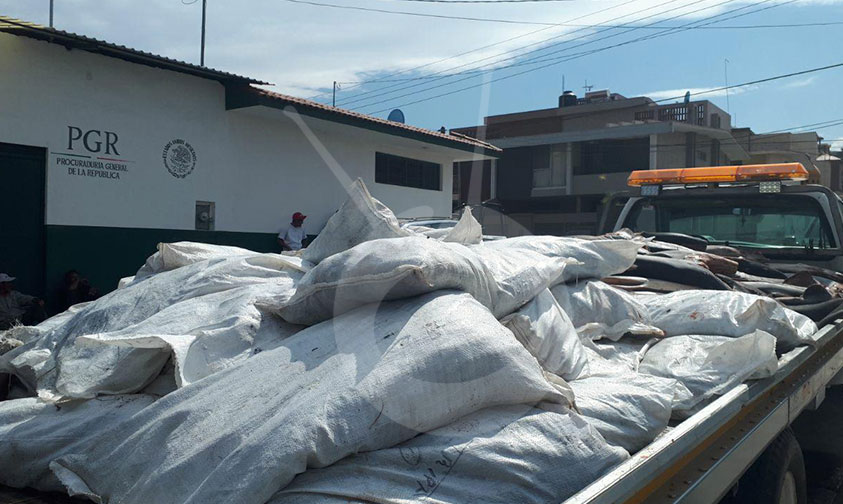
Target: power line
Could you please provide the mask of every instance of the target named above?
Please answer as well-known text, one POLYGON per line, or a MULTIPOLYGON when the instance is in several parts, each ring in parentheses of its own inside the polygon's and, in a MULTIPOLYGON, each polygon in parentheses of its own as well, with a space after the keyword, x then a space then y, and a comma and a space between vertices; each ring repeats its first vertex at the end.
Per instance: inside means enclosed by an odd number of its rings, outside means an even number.
MULTIPOLYGON (((392 80, 388 78, 407 73, 452 59, 534 34, 555 27, 553 25, 526 33, 484 46, 415 67, 390 74, 382 78, 358 81, 343 81, 342 84, 356 84, 351 89, 358 87, 362 84, 381 82, 399 82, 399 79, 392 80)), ((831 26, 843 24, 843 22, 818 22, 812 23, 771 24, 761 25, 729 26, 699 27, 703 29, 769 29, 831 26)), ((557 26, 591 28, 602 26, 607 26, 611 28, 619 28, 626 25, 594 25, 576 24, 563 22, 554 24, 557 26)), ((590 16, 600 12, 610 10, 631 3, 636 0, 629 0, 621 4, 573 19, 575 20, 590 16)), ((403 1, 433 1, 445 3, 456 3, 456 0, 399 0, 403 1)), ((657 26, 647 26, 631 28, 661 29, 670 29, 675 27, 657 26)), ((320 93, 309 97, 315 99, 325 96, 331 93, 320 93)), ((479 3, 479 0, 458 0, 467 3, 479 3)), ((506 0, 483 0, 490 2, 500 2, 506 0)), ((416 77, 416 79, 427 79, 431 76, 416 77)), ((368 93, 378 91, 374 90, 368 93)))
MULTIPOLYGON (((469 62, 436 72, 430 76, 431 82, 452 76, 464 74, 469 72, 477 73, 477 69, 522 57, 527 54, 544 51, 556 46, 573 42, 596 34, 587 33, 571 39, 565 40, 544 46, 548 41, 585 30, 581 28, 568 33, 560 34, 546 39, 531 43, 515 49, 506 51, 469 62), (444 74, 447 72, 506 55, 532 46, 541 46, 536 49, 520 54, 496 60, 473 69, 449 74, 444 74), (432 77, 438 75, 440 77, 432 77)), ((359 102, 362 96, 377 94, 382 91, 399 86, 399 83, 371 91, 357 94, 346 98, 341 105, 359 102), (350 101, 348 98, 356 98, 350 101)), ((705 0, 697 0, 692 2, 636 19, 626 24, 634 23, 693 5, 705 0)), ((649 7, 608 20, 610 22, 674 3, 680 0, 669 0, 658 5, 649 7)), ((400 87, 386 94, 391 94, 423 84, 400 87)), ((597 32, 597 34, 610 30, 605 29, 597 32)), ((592 43, 603 39, 604 37, 593 41, 592 43)))
MULTIPOLYGON (((744 83, 732 85, 727 88, 733 89, 771 81, 825 70, 838 67, 843 66, 843 62, 832 65, 781 75, 744 83)), ((421 99, 400 106, 405 106, 422 102, 460 92, 478 86, 470 86, 431 97, 421 99)), ((528 70, 522 72, 501 77, 491 80, 490 83, 511 78, 532 70, 528 70)), ((716 91, 722 91, 725 87, 713 89, 695 93, 695 95, 704 94, 709 94, 716 91)), ((683 98, 679 96, 655 101, 657 103, 683 98)), ((374 113, 384 112, 382 110, 374 113)))
MULTIPOLYGON (((355 84, 351 89, 359 87, 363 84, 382 82, 391 77, 412 72, 456 58, 506 43, 554 28, 554 26, 547 26, 499 41, 469 50, 460 53, 414 67, 392 73, 377 79, 358 81, 350 81, 345 83, 355 84)), ((639 0, 626 0, 625 2, 579 16, 567 21, 570 22, 575 21, 625 6, 639 0)), ((312 96, 310 99, 314 99, 322 96, 326 96, 330 93, 323 93, 312 96)), ((540 41, 539 43, 565 35, 563 34, 540 41)), ((521 46, 521 49, 535 45, 536 43, 521 46)), ((671 3, 677 0, 672 0, 665 3, 671 3)), ((632 14, 628 14, 620 17, 625 17, 632 14)))
MULTIPOLYGON (((534 65, 550 61, 557 63, 564 61, 568 61, 599 52, 629 44, 674 33, 677 30, 667 29, 655 34, 642 37, 603 47, 566 56, 551 58, 546 57, 553 54, 562 53, 573 49, 618 36, 624 33, 617 33, 587 41, 542 55, 506 65, 496 66, 493 70, 498 70, 528 65, 534 65)), ((379 104, 388 101, 455 84, 467 80, 472 79, 475 75, 468 76, 449 82, 444 83, 411 93, 407 93, 379 102, 372 102, 359 105, 355 108, 379 104)), ((482 73, 486 71, 481 69, 490 65, 499 65, 502 61, 515 60, 524 55, 520 55, 501 59, 474 69, 439 77, 433 80, 440 80, 451 76, 482 73)), ((762 0, 762 1, 725 12, 687 23, 683 27, 691 26, 709 19, 715 18, 729 14, 733 12, 772 1, 773 0, 762 0)), ((736 0, 725 0, 712 6, 703 7, 690 12, 678 15, 667 19, 673 19, 729 3, 736 0)), ((420 83, 399 88, 389 94, 402 90, 417 87, 426 83, 420 83)), ((512 75, 518 75, 550 66, 553 64, 538 67, 512 75)), ((664 13, 656 13, 644 18, 657 16, 664 13)), ((587 34, 576 38, 571 41, 587 37, 587 34)), ((346 105, 358 100, 344 102, 346 105)), ((687 4, 678 8, 686 7, 692 4, 687 4)), ((494 82, 503 78, 498 78, 490 82, 494 82)), ((658 23, 662 21, 656 21, 650 24, 658 23)), ((699 3, 704 0, 691 3, 699 3)))
MULTIPOLYGON (((550 63, 537 67, 528 69, 504 76, 499 77, 483 83, 464 87, 459 89, 424 98, 399 105, 399 107, 406 106, 427 101, 471 89, 481 86, 508 79, 541 69, 547 68, 566 61, 587 55, 636 42, 670 34, 671 33, 664 33, 631 40, 575 55, 565 58, 553 58, 550 63)), ((796 0, 792 0, 781 4, 776 4, 770 8, 791 3, 796 0)), ((370 112, 373 114, 383 112, 384 110, 370 112)), ((540 60, 533 63, 541 63, 549 60, 540 60)), ((771 0, 765 0, 759 3, 765 3, 771 0)))
MULTIPOLYGON (((713 93, 726 90, 764 83, 776 80, 808 74, 840 67, 843 66, 843 62, 833 64, 801 71, 794 72, 760 79, 739 84, 710 89, 702 91, 695 92, 694 96, 713 93)), ((657 100, 654 101, 657 103, 673 100, 677 100, 684 97, 685 95, 657 100)))
MULTIPOLYGON (((436 75, 508 54, 535 46, 541 46, 549 41, 581 31, 586 28, 581 28, 568 32, 560 34, 499 53, 435 72, 430 76, 423 77, 428 78, 436 75)), ((477 51, 553 28, 556 26, 549 26, 508 39, 437 61, 385 76, 388 77, 401 74, 477 51)), ((604 24, 677 2, 678 0, 668 0, 657 5, 648 7, 607 20, 604 24)), ((624 6, 637 0, 628 0, 623 3, 580 16, 556 25, 561 25, 624 6)), ((699 0, 637 19, 626 23, 627 25, 695 4, 704 0, 699 0)), ((360 97, 377 93, 398 86, 398 83, 362 93, 353 94, 347 97, 344 103, 348 103, 348 98, 360 97)), ((593 34, 585 34, 575 38, 559 42, 532 50, 525 53, 543 51, 557 45, 567 43, 584 38, 593 34)), ((387 79, 382 78, 365 81, 360 81, 361 84, 379 82, 387 79)), ((604 29, 596 33, 601 33, 609 29, 604 29)), ((515 58, 510 57, 501 61, 515 58)))
MULTIPOLYGON (((769 29, 813 27, 834 26, 843 25, 843 21, 836 21, 834 22, 800 23, 782 24, 733 25, 727 26, 692 26, 687 29, 705 29, 718 30, 741 29, 769 29)), ((683 28, 680 26, 659 26, 611 25, 589 24, 569 24, 565 23, 557 26, 591 28, 606 27, 614 29, 624 28, 639 29, 648 29, 652 30, 663 29, 677 30, 683 28)), ((337 84, 360 84, 382 82, 405 82, 413 80, 424 80, 432 78, 432 76, 419 76, 410 78, 386 79, 388 78, 358 81, 337 81, 337 84)), ((427 0, 405 0, 408 1, 429 1, 427 0)), ((328 93, 324 93, 316 96, 321 96, 328 93)))
MULTIPOLYGON (((309 0, 285 0, 292 3, 312 5, 313 6, 381 13, 434 18, 467 21, 486 22, 525 25, 556 26, 560 25, 557 23, 525 21, 507 19, 483 18, 464 16, 456 16, 414 12, 408 11, 397 11, 391 10, 347 5, 343 5, 317 2, 309 0)), ((570 0, 558 0, 561 1, 572 1, 570 0)))
POLYGON ((485 4, 508 3, 549 2, 572 1, 574 0, 390 0, 393 1, 418 2, 427 3, 461 4, 485 4))
MULTIPOLYGON (((545 27, 509 38, 490 44, 466 51, 460 53, 414 67, 389 74, 384 77, 387 78, 412 72, 475 52, 479 51, 538 33, 555 27, 545 27)), ((376 79, 357 81, 346 81, 340 83, 349 84, 354 84, 353 88, 359 87, 363 84, 382 82, 381 78, 376 79)), ((609 9, 619 7, 639 0, 627 0, 626 2, 612 7, 609 9)), ((323 93, 312 96, 310 99, 314 99, 322 96, 326 96, 329 93, 323 93)), ((574 19, 580 19, 598 13, 594 12, 574 19)))
MULTIPOLYGON (((521 66, 528 64, 556 61, 569 61, 580 57, 614 48, 652 39, 658 38, 679 32, 706 27, 710 25, 753 14, 793 3, 798 0, 790 0, 780 3, 775 3, 771 5, 751 11, 738 14, 722 19, 714 19, 716 18, 742 10, 770 2, 772 0, 762 0, 762 1, 736 8, 726 12, 706 17, 696 21, 692 21, 676 28, 672 28, 652 35, 647 35, 615 44, 577 53, 573 55, 543 59, 533 58, 506 66, 511 67, 521 66), (693 26, 694 24, 703 22, 708 21, 700 26, 693 26)), ((728 0, 712 6, 715 7, 728 3, 732 0, 728 0)), ((711 7, 706 7, 691 12, 693 13, 705 10, 711 7)), ((555 54, 565 51, 560 50, 548 54, 555 54)), ((587 42, 577 46, 587 45, 587 42)))
MULTIPOLYGON (((666 29, 654 35, 650 35, 595 49, 560 57, 546 58, 550 55, 567 52, 573 49, 618 36, 625 33, 617 33, 586 41, 579 44, 561 49, 539 56, 496 67, 490 70, 498 70, 553 61, 557 62, 568 61, 614 48, 667 35, 688 29, 695 24, 765 3, 772 0, 763 0, 763 1, 741 7, 705 18, 687 23, 678 29, 666 29)), ((474 69, 443 76, 433 80, 440 80, 451 76, 484 73, 488 70, 482 69, 491 65, 497 65, 503 61, 516 60, 524 55, 520 55, 501 59, 481 66, 474 69)), ((427 88, 423 90, 390 98, 390 100, 412 95, 433 89, 444 87, 473 78, 474 74, 466 77, 427 88)), ((735 0, 726 0, 712 6, 703 7, 690 12, 668 18, 668 20, 677 18, 729 3, 735 0)), ((711 24, 750 14, 753 12, 732 16, 722 20, 711 21, 705 24, 711 24)), ((400 90, 421 86, 426 83, 420 83, 413 85, 405 86, 389 93, 391 94, 400 90)), ((383 103, 382 101, 359 105, 355 108, 383 103)), ((777 4, 766 8, 771 8, 796 1, 790 0, 782 4, 777 4)), ((588 33, 572 40, 576 40, 588 37, 588 33)), ((657 13, 641 19, 657 16, 664 13, 657 13)), ((649 23, 652 25, 665 20, 649 23)), ((536 68, 532 70, 545 68, 545 66, 536 68)), ((547 46, 539 50, 547 50, 547 46)), ((686 7, 690 4, 678 8, 686 7)), ((754 12, 766 9, 760 9, 754 12)), ((344 102, 347 104, 352 102, 344 102)))
POLYGON ((814 128, 814 127, 818 128, 832 126, 826 123, 832 123, 843 122, 843 117, 838 119, 828 120, 815 123, 808 124, 800 126, 785 128, 777 130, 773 130, 765 133, 766 134, 771 134, 775 133, 784 132, 797 129, 814 128))
MULTIPOLYGON (((587 28, 604 27, 612 29, 623 27, 625 25, 583 24, 558 23, 492 18, 482 18, 467 16, 458 16, 404 11, 325 3, 308 0, 285 0, 289 2, 314 6, 390 14, 455 20, 544 26, 553 27, 568 27, 587 28)), ((390 0, 395 1, 432 3, 474 4, 540 2, 566 2, 574 0, 390 0)), ((829 26, 842 25, 843 22, 819 22, 813 23, 776 24, 715 27, 711 29, 758 29, 829 26)), ((651 29, 672 28, 668 26, 654 26, 634 27, 630 28, 647 28, 651 29)), ((343 83, 356 83, 359 81, 346 81, 343 83)))

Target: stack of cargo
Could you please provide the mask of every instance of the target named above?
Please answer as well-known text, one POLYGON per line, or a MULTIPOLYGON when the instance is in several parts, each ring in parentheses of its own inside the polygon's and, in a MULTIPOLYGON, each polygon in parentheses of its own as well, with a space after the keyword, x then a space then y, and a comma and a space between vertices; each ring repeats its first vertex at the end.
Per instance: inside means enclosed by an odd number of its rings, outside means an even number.
MULTIPOLYGON (((778 354, 809 342, 817 324, 766 294, 786 280, 742 288, 738 261, 628 234, 575 238, 532 236, 483 242, 480 227, 467 211, 450 233, 422 234, 401 229, 391 211, 369 195, 359 180, 350 189, 350 197, 300 258, 196 243, 162 244, 133 278, 124 279, 119 289, 95 301, 75 306, 35 327, 16 327, 0 335, 0 371, 14 376, 8 399, 0 403, 0 484, 85 496, 96 502, 146 503, 475 502, 562 502, 714 398, 746 380, 775 374, 778 354), (718 291, 656 278, 667 270, 687 267, 697 273, 686 277, 718 291), (660 269, 651 264, 663 259, 670 264, 660 269)), ((833 284, 821 287, 834 298, 833 284)))

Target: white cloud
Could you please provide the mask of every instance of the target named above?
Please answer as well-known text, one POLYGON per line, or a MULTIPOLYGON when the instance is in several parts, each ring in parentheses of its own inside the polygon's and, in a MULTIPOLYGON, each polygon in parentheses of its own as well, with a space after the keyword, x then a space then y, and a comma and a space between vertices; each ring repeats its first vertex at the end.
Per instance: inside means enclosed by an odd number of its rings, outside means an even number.
POLYGON ((817 76, 811 76, 801 79, 794 80, 786 83, 782 87, 787 89, 798 88, 809 86, 817 80, 817 76))
MULTIPOLYGON (((577 37, 585 37, 593 30, 570 27, 529 26, 434 19, 316 7, 277 0, 253 0, 249 2, 208 2, 206 62, 209 66, 274 82, 276 90, 306 96, 331 87, 333 81, 356 81, 426 65, 424 72, 444 72, 463 71, 484 64, 494 67, 514 61, 494 62, 511 55, 542 48, 534 57, 558 57, 567 53, 550 54, 566 48, 549 45, 577 37), (502 43, 460 56, 453 55, 497 42, 502 43)), ((201 1, 186 6, 179 0, 130 1, 65 0, 56 4, 56 27, 195 63, 198 59, 201 1)), ((627 22, 665 10, 657 6, 662 0, 595 2, 547 2, 476 6, 468 5, 433 6, 371 0, 358 0, 354 5, 385 9, 546 22, 600 23, 614 19, 613 24, 627 22)), ((0 0, 0 13, 46 24, 48 2, 0 0)), ((715 7, 719 0, 707 0, 702 4, 684 7, 646 19, 647 23, 693 11, 703 6, 712 7, 671 23, 685 22, 724 11, 727 7, 715 7)), ((643 35, 639 32, 616 36, 611 43, 643 35)), ((587 50, 598 45, 586 45, 572 52, 587 50)), ((410 72, 398 78, 418 75, 410 72)))
MULTIPOLYGON (((691 100, 709 100, 713 98, 726 96, 727 90, 720 90, 712 92, 705 92, 712 89, 717 89, 724 86, 722 84, 718 85, 716 84, 706 88, 691 88, 663 90, 652 91, 639 94, 658 101, 678 97, 677 100, 682 100, 686 92, 690 91, 691 95, 691 100)), ((733 88, 728 90, 729 96, 737 95, 752 90, 757 89, 757 86, 746 86, 738 88, 733 88)))

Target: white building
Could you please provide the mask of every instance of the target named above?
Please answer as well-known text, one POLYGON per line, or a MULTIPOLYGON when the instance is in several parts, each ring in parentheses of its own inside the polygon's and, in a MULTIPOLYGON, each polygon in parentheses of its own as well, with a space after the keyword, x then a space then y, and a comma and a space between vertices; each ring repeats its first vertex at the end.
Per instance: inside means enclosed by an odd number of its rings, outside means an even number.
POLYGON ((307 214, 307 231, 315 235, 345 198, 345 186, 360 176, 373 194, 402 216, 451 215, 452 165, 456 161, 487 159, 499 150, 470 138, 426 130, 259 89, 259 81, 0 16, 0 175, 2 182, 0 269, 18 277, 18 290, 49 295, 58 286, 65 271, 76 268, 102 290, 111 290, 119 277, 131 274, 160 241, 195 240, 238 245, 266 251, 276 250, 275 235, 287 226, 294 210, 307 214))

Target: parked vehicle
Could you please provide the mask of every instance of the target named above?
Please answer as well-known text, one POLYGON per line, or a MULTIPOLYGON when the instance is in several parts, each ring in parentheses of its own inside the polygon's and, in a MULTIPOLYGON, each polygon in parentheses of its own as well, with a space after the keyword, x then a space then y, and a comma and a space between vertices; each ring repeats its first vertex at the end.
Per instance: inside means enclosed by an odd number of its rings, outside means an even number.
POLYGON ((419 228, 442 229, 446 229, 454 227, 457 223, 457 220, 449 218, 429 217, 431 218, 419 218, 403 220, 401 222, 401 227, 407 229, 419 228))
MULTIPOLYGON (((775 376, 735 387, 566 502, 571 504, 629 502, 712 502, 805 503, 807 499, 805 471, 800 447, 789 426, 803 411, 817 408, 825 397, 826 388, 841 383, 839 372, 843 366, 843 315, 820 328, 814 346, 801 346, 784 357, 775 376)), ((653 235, 658 239, 678 243, 696 240, 706 246, 730 247, 774 266, 791 264, 791 270, 818 268, 835 273, 843 272, 843 199, 821 185, 805 184, 807 172, 800 164, 784 164, 641 171, 631 173, 628 183, 640 192, 629 197, 614 226, 615 231, 627 229, 653 235)))

